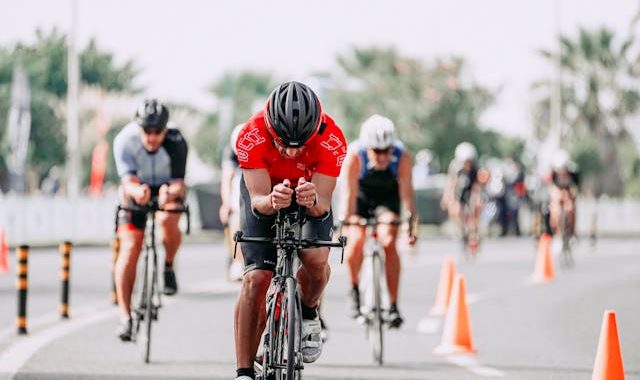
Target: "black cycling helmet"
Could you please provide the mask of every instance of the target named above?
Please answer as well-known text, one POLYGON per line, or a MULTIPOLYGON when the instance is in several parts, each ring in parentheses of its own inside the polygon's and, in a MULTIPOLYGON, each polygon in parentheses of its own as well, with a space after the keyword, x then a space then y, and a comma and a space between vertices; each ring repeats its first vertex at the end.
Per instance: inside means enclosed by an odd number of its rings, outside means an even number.
POLYGON ((298 82, 293 81, 283 83, 272 92, 267 102, 265 109, 265 121, 268 129, 273 138, 277 140, 282 146, 298 148, 303 146, 317 131, 320 124, 322 111, 319 100, 314 92, 307 86, 298 82))
POLYGON ((139 107, 136 111, 135 120, 142 128, 147 129, 151 128, 159 130, 165 129, 167 125, 169 117, 169 112, 167 108, 155 99, 146 99, 139 107))

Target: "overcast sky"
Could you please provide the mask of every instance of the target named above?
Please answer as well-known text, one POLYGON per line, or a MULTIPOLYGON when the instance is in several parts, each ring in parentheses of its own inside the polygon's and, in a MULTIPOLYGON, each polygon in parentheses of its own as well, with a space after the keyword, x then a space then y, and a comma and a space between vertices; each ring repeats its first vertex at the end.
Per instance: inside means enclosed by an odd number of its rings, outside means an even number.
MULTIPOLYGON (((147 95, 178 102, 190 102, 203 109, 213 104, 205 89, 225 72, 246 69, 274 71, 280 79, 301 79, 311 71, 333 69, 336 54, 347 51, 352 46, 395 46, 400 52, 427 60, 454 54, 467 57, 474 80, 491 88, 502 88, 497 104, 486 114, 485 123, 509 134, 529 135, 531 131, 529 112, 530 97, 528 87, 531 82, 551 72, 551 67, 537 55, 536 49, 553 47, 557 10, 559 10, 562 32, 575 35, 578 26, 595 27, 605 25, 615 30, 619 36, 627 33, 629 22, 640 6, 639 0, 562 0, 560 7, 557 0, 472 0, 424 1, 326 0, 322 1, 264 0, 173 1, 159 0, 117 0, 101 1, 79 0, 78 42, 82 47, 93 36, 101 48, 112 51, 120 63, 132 57, 143 70, 139 84, 146 87, 147 95)), ((0 0, 0 44, 4 45, 22 41, 33 41, 36 27, 47 29, 55 26, 68 31, 71 18, 71 0, 0 0)))

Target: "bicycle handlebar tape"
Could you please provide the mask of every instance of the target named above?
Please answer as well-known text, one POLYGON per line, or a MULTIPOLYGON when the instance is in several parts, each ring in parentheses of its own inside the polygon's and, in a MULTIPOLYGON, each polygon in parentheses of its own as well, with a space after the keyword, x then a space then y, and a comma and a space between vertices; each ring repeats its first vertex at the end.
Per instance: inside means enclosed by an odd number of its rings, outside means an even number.
POLYGON ((27 334, 27 319, 26 315, 27 307, 28 273, 28 263, 29 245, 22 245, 18 247, 16 254, 17 260, 17 279, 16 284, 18 299, 17 330, 18 335, 23 335, 27 334))
POLYGON ((120 239, 117 237, 112 240, 111 244, 112 252, 111 282, 112 287, 111 294, 111 299, 113 306, 118 304, 116 288, 115 279, 115 265, 118 258, 120 247, 120 239))
POLYGON ((70 264, 71 258, 72 242, 66 241, 59 245, 59 250, 61 254, 61 267, 60 276, 62 288, 61 297, 60 312, 63 319, 69 319, 69 296, 70 264))

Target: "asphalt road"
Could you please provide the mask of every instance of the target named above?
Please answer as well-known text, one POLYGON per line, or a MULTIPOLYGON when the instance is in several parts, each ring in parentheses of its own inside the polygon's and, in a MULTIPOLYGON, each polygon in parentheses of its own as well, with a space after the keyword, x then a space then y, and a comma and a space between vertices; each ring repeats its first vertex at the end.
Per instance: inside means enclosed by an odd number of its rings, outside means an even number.
MULTIPOLYGON (((490 377, 510 379, 590 379, 604 310, 613 309, 616 313, 627 379, 640 379, 640 253, 637 249, 640 239, 602 240, 592 249, 586 241, 577 244, 576 267, 570 271, 557 268, 555 281, 545 285, 534 285, 529 281, 534 265, 534 242, 529 238, 484 241, 479 261, 467 264, 458 255, 459 243, 442 239, 422 240, 413 254, 404 254, 400 307, 407 321, 401 330, 386 332, 384 367, 372 365, 371 351, 362 327, 346 316, 347 274, 337 251, 332 256, 332 278, 325 297, 323 311, 330 329, 330 336, 321 359, 305 368, 304 379, 480 379, 490 377), (469 356, 436 356, 431 352, 440 343, 442 319, 427 317, 427 312, 434 301, 441 263, 446 254, 456 256, 458 272, 465 273, 474 344, 478 352, 469 356)), ((55 249, 33 250, 30 257, 28 316, 28 336, 15 335, 16 294, 15 287, 15 257, 11 255, 11 273, 0 276, 0 379, 140 379, 232 379, 235 373, 232 316, 238 285, 224 281, 225 252, 220 242, 212 238, 210 242, 188 243, 182 249, 177 266, 180 291, 178 296, 166 300, 153 335, 152 364, 143 365, 136 345, 120 343, 115 337, 116 310, 109 302, 111 254, 108 247, 77 248, 73 251, 71 279, 72 283, 70 320, 61 321, 57 314, 60 291, 58 276, 60 257, 55 249)))

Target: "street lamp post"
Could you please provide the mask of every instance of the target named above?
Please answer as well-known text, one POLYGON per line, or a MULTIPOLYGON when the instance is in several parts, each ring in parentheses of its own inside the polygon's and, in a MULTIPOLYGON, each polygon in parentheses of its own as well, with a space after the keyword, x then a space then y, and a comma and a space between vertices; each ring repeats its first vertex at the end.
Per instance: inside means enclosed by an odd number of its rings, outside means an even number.
POLYGON ((68 37, 68 78, 67 101, 67 195, 71 197, 78 197, 80 189, 79 176, 81 172, 80 162, 79 139, 78 99, 79 65, 76 49, 77 4, 77 0, 72 0, 71 3, 72 8, 71 25, 68 37))

